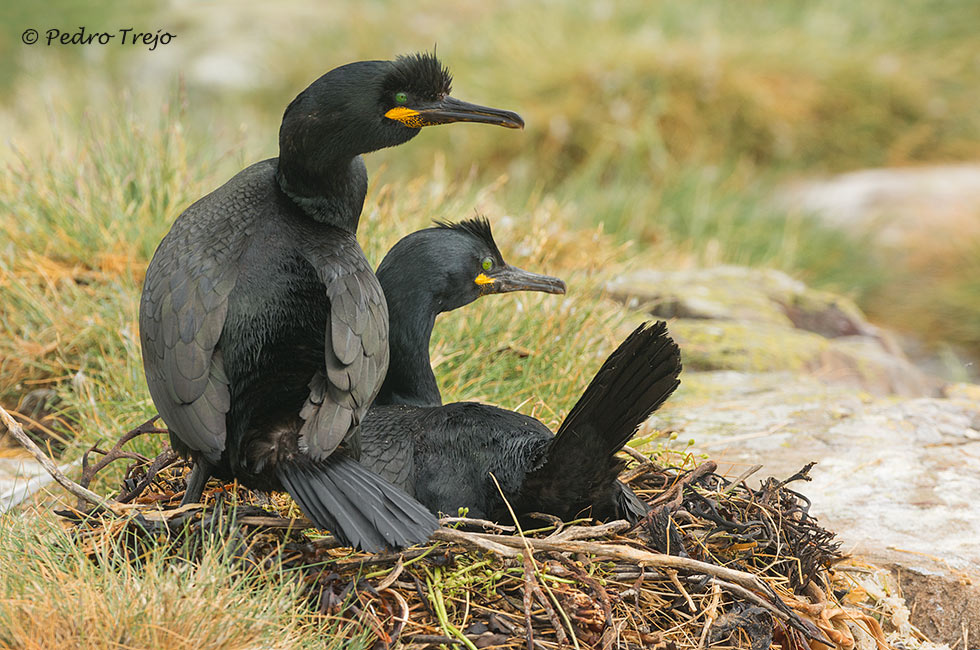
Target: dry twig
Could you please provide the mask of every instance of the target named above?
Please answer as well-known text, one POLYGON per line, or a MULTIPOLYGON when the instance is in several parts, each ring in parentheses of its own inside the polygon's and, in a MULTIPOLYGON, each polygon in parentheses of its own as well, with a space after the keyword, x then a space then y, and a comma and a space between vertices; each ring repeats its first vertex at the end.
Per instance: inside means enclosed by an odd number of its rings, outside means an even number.
POLYGON ((714 472, 717 468, 717 464, 713 461, 707 461, 684 475, 666 491, 651 502, 650 504, 651 513, 657 510, 661 506, 668 506, 672 509, 677 507, 682 500, 684 489, 691 484, 703 477, 714 472))
POLYGON ((9 432, 38 462, 63 488, 81 500, 102 508, 118 513, 119 502, 102 497, 68 478, 34 442, 24 431, 21 425, 4 409, 0 406, 0 417, 9 432))
POLYGON ((95 475, 111 462, 123 458, 145 462, 150 460, 138 453, 122 450, 123 445, 135 438, 146 433, 166 433, 167 429, 160 429, 152 425, 160 418, 157 414, 145 422, 123 435, 108 452, 98 448, 98 443, 89 448, 83 455, 82 464, 83 471, 79 483, 83 487, 88 488, 95 475), (93 452, 102 454, 103 458, 94 465, 88 465, 88 455, 93 452))
POLYGON ((565 541, 595 539, 620 533, 632 527, 626 520, 617 520, 609 523, 592 526, 573 526, 560 530, 545 539, 553 541, 565 541))

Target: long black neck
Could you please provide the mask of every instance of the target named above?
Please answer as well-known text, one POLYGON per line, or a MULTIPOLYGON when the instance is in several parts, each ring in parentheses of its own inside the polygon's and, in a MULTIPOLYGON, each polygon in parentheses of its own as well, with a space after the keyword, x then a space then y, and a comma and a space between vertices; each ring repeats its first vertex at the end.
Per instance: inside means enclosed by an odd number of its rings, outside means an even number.
POLYGON ((397 71, 389 61, 360 61, 335 68, 315 81, 298 95, 285 110, 279 134, 279 152, 277 178, 283 191, 311 218, 355 233, 367 188, 367 174, 360 156, 382 148, 400 145, 412 139, 420 130, 384 117, 386 104, 382 102, 390 75, 397 71))
POLYGON ((298 156, 281 152, 276 175, 278 183, 284 192, 303 212, 316 221, 329 224, 352 233, 356 233, 367 190, 367 172, 361 156, 343 156, 337 160, 321 160, 319 165, 311 165, 309 160, 295 160, 298 156))
POLYGON ((330 99, 344 94, 331 89, 327 74, 297 96, 285 110, 279 134, 279 154, 276 175, 277 181, 284 192, 306 215, 319 222, 329 224, 352 233, 356 232, 367 189, 367 175, 365 166, 360 154, 373 150, 371 144, 360 137, 356 127, 358 112, 351 113, 331 108, 330 99))
POLYGON ((392 274, 383 274, 379 276, 389 309, 389 342, 390 356, 388 372, 374 405, 407 404, 421 406, 438 406, 442 404, 439 388, 430 362, 429 347, 432 331, 436 317, 440 311, 431 292, 419 285, 417 290, 403 290, 404 284, 397 282, 398 278, 392 274))

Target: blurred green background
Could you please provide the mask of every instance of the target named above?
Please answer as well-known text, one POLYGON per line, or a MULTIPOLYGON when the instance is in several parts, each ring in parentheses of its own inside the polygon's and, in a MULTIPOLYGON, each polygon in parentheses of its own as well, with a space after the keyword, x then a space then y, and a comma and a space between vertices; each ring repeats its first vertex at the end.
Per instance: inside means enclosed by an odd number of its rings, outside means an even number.
MULTIPOLYGON (((73 421, 88 415, 131 421, 133 410, 149 412, 135 336, 136 305, 143 270, 157 243, 181 209, 252 161, 276 155, 279 120, 286 103, 316 77, 340 63, 435 48, 455 74, 455 96, 519 111, 528 123, 523 134, 469 126, 427 129, 408 146, 369 155, 372 184, 360 235, 374 262, 400 236, 437 218, 464 218, 478 208, 506 230, 503 245, 518 260, 582 278, 568 308, 613 324, 624 318, 613 309, 589 306, 602 282, 624 269, 732 263, 780 268, 813 285, 853 297, 875 322, 909 334, 950 361, 952 375, 971 376, 970 359, 980 352, 980 213, 975 202, 940 210, 925 200, 896 240, 880 241, 880 221, 849 223, 849 215, 832 207, 819 214, 792 190, 840 173, 874 167, 923 169, 980 162, 980 4, 974 0, 758 1, 525 1, 257 3, 205 0, 144 3, 55 1, 5 4, 3 12, 0 124, 5 135, 0 186, 0 290, 4 304, 0 327, 0 399, 10 405, 30 387, 52 385, 71 397, 73 421), (167 45, 44 46, 46 29, 77 30, 92 32, 128 29, 176 34, 167 45), (28 27, 41 32, 39 43, 25 46, 20 37, 28 27), (88 407, 70 379, 94 392, 88 407)), ((532 395, 560 409, 578 390, 543 395, 505 382, 513 369, 471 368, 454 347, 474 335, 473 323, 540 347, 550 324, 529 313, 544 303, 529 296, 521 332, 491 304, 451 318, 433 345, 444 381, 517 405, 532 395)))

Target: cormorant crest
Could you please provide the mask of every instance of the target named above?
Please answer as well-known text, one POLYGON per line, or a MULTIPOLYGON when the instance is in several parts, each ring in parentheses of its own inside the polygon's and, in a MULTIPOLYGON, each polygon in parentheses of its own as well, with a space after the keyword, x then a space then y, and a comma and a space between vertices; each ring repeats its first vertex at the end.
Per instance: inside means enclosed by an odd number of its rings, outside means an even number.
POLYGON ((430 99, 436 99, 442 95, 447 95, 451 92, 452 76, 447 67, 443 66, 434 53, 423 52, 412 55, 402 55, 392 62, 393 70, 386 80, 386 89, 393 92, 408 91, 419 97, 430 99))
POLYGON ((491 230, 490 224, 487 218, 481 216, 475 218, 464 220, 459 222, 439 221, 435 221, 436 228, 454 230, 477 238, 485 243, 491 250, 497 259, 502 262, 503 258, 494 240, 491 230))

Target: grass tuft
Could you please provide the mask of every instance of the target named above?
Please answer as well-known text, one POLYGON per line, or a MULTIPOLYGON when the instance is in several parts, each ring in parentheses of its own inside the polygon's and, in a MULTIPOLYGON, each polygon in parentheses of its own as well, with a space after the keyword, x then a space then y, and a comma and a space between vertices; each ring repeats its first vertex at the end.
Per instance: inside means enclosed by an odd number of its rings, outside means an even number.
POLYGON ((334 623, 316 618, 300 598, 299 586, 288 573, 250 568, 234 560, 219 541, 211 540, 193 563, 171 557, 168 545, 152 545, 135 563, 119 559, 130 555, 121 547, 122 539, 106 527, 85 545, 47 517, 25 518, 6 514, 0 526, 0 646, 39 650, 51 648, 210 648, 228 650, 251 648, 342 647, 336 639, 334 623))

